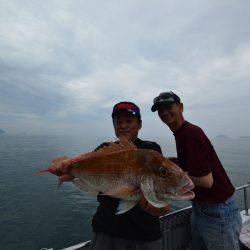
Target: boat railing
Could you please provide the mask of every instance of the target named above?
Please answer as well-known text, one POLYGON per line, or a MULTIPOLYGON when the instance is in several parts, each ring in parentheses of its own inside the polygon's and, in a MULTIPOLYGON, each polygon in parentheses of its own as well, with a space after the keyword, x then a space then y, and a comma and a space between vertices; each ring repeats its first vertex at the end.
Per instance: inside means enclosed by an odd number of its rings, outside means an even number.
MULTIPOLYGON (((191 237, 191 218, 192 206, 187 207, 183 208, 160 217, 162 233, 163 246, 163 250, 170 250, 189 249, 190 245, 191 237)), ((250 186, 250 181, 248 183, 242 186, 237 187, 236 190, 237 192, 243 189, 244 201, 244 207, 245 215, 247 216, 249 215, 248 198, 248 194, 247 190, 250 186)), ((85 250, 90 249, 91 241, 87 241, 82 243, 66 248, 60 250, 72 250, 83 249, 85 250)), ((53 248, 47 249, 49 248, 41 248, 44 250, 53 250, 53 248)))
POLYGON ((248 217, 249 213, 248 200, 248 195, 247 188, 249 188, 250 186, 250 182, 248 182, 248 183, 242 186, 236 188, 236 191, 243 190, 244 198, 244 205, 245 215, 247 215, 248 217))

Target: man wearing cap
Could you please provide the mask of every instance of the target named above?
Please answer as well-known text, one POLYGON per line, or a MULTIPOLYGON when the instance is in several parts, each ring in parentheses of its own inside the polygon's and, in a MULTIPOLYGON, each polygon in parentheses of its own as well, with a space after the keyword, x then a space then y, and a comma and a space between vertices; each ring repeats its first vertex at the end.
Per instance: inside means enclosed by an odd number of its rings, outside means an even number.
POLYGON ((192 249, 199 250, 207 249, 208 250, 234 250, 239 249, 239 238, 241 227, 241 218, 237 203, 232 197, 235 190, 226 173, 211 143, 201 128, 184 120, 183 113, 184 109, 179 97, 174 92, 164 92, 159 94, 155 99, 151 109, 153 113, 157 110, 161 121, 167 125, 173 133, 175 138, 176 144, 178 163, 181 168, 188 173, 195 185, 194 193, 195 197, 192 202, 192 206, 193 210, 192 215, 192 249))
MULTIPOLYGON (((94 235, 91 248, 93 250, 128 250, 133 249, 142 250, 147 249, 158 250, 162 250, 162 245, 160 224, 159 217, 169 212, 169 207, 161 208, 156 208, 151 205, 144 198, 142 201, 129 211, 123 214, 115 215, 119 200, 108 196, 98 195, 97 199, 100 204, 92 220, 92 224, 94 235)), ((152 149, 161 153, 161 148, 156 142, 144 141, 138 138, 138 133, 142 126, 141 116, 139 107, 131 102, 120 102, 113 107, 112 117, 114 129, 117 138, 126 137, 126 139, 131 140, 138 148, 145 149, 152 149)), ((104 146, 106 146, 110 143, 102 143, 96 150, 104 146)))

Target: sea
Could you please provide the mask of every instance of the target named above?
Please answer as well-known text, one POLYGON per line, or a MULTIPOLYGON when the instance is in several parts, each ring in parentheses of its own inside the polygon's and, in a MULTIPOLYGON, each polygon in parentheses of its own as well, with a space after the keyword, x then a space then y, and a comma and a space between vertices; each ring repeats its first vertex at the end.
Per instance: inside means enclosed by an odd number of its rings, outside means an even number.
MULTIPOLYGON (((91 219, 98 205, 95 197, 90 197, 76 189, 72 183, 64 183, 56 193, 57 177, 50 174, 39 175, 34 171, 45 169, 49 166, 52 159, 61 156, 67 156, 72 157, 93 150, 104 141, 108 141, 113 138, 85 137, 74 136, 22 135, 0 135, 0 249, 9 250, 38 250, 45 248, 62 249, 87 240, 91 239, 91 219)), ((219 138, 211 140, 231 180, 236 187, 247 183, 250 179, 250 138, 244 138, 234 139, 226 138, 219 138)), ((164 155, 168 157, 176 155, 175 146, 173 138, 147 138, 147 140, 152 140, 157 142, 161 145, 164 155)), ((180 202, 174 202, 172 210, 179 209, 189 204, 180 202)), ((236 194, 236 196, 242 209, 243 206, 242 199, 242 191, 236 194)))

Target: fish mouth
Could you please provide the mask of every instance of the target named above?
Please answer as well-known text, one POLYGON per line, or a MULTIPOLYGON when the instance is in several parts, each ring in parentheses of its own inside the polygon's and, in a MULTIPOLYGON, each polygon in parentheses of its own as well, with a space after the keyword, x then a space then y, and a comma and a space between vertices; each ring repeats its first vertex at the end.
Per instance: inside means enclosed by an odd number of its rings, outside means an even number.
POLYGON ((195 196, 194 192, 193 191, 189 191, 180 195, 176 196, 176 199, 185 200, 190 200, 194 198, 195 196))
POLYGON ((195 196, 194 192, 190 190, 191 191, 188 191, 185 193, 180 194, 176 193, 167 194, 166 197, 167 198, 169 198, 173 200, 190 200, 194 198, 195 196))
POLYGON ((193 190, 195 186, 194 186, 193 182, 191 182, 185 185, 185 186, 181 188, 179 192, 182 194, 185 194, 187 192, 192 190, 192 188, 193 190))
POLYGON ((193 199, 195 195, 193 191, 190 191, 195 187, 193 183, 194 182, 189 182, 189 183, 185 185, 185 186, 181 188, 176 196, 177 196, 177 198, 184 200, 188 200, 193 199))
POLYGON ((190 200, 194 198, 195 196, 194 192, 192 191, 190 191, 194 188, 194 184, 191 182, 190 182, 179 190, 172 192, 167 193, 167 196, 172 199, 177 200, 190 200))

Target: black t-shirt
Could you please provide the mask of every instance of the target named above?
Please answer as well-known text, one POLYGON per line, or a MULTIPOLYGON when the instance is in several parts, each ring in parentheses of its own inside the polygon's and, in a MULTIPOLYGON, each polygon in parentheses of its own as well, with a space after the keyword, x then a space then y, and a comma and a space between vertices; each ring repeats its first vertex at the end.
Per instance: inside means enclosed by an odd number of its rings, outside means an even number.
POLYGON ((233 195, 235 190, 222 165, 211 143, 201 128, 186 121, 182 125, 174 134, 176 142, 177 154, 178 159, 180 167, 185 171, 187 171, 190 176, 199 177, 207 175, 212 172, 213 180, 213 184, 211 188, 205 188, 196 186, 194 190, 195 194, 194 201, 200 202, 219 203, 223 202, 233 195))
MULTIPOLYGON (((120 238, 131 240, 155 240, 161 238, 160 221, 158 217, 153 216, 142 209, 138 204, 133 208, 127 212, 123 214, 115 215, 119 203, 119 199, 107 196, 99 195, 96 197, 100 204, 93 218, 92 223, 93 231, 106 233, 120 238)), ((160 146, 156 142, 143 141, 138 138, 133 142, 138 148, 143 149, 152 149, 162 153, 160 146)), ((104 146, 110 145, 107 143, 102 143, 96 150, 104 146)))

